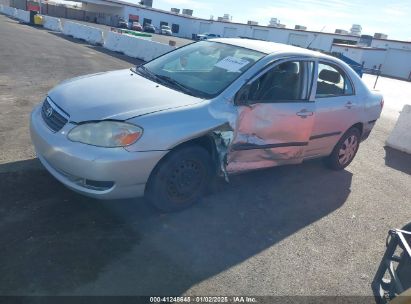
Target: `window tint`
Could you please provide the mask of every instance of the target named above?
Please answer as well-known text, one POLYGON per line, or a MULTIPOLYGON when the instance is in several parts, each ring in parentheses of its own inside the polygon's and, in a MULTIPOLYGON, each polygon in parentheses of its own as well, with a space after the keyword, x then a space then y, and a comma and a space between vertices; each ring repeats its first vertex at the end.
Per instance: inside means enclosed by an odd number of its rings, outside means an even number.
POLYGON ((313 67, 313 62, 289 61, 277 65, 256 80, 251 85, 250 91, 248 99, 252 101, 268 102, 307 100, 309 93, 309 87, 308 83, 309 75, 309 69, 313 67))
POLYGON ((340 69, 334 66, 329 65, 324 63, 319 63, 318 68, 318 73, 317 88, 316 97, 328 97, 349 95, 353 95, 353 90, 352 85, 347 75, 340 69))

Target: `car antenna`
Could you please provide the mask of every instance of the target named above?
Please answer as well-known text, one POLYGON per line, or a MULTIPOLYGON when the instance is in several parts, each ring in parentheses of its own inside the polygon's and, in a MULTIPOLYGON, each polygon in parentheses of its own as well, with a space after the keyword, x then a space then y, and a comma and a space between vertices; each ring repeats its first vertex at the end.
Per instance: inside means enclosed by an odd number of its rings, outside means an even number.
MULTIPOLYGON (((318 36, 318 34, 315 34, 314 37, 310 43, 308 44, 307 49, 309 49, 311 45, 316 39, 318 36)), ((320 32, 321 33, 322 33, 326 26, 327 25, 324 25, 320 32)))

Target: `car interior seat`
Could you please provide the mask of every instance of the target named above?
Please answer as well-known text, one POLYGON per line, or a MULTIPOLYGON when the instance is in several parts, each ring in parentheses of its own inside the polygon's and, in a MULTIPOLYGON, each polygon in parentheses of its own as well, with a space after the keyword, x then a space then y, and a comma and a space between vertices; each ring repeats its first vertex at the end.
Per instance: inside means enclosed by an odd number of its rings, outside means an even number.
POLYGON ((341 82, 341 74, 336 71, 329 70, 325 69, 323 69, 319 74, 318 78, 317 87, 317 95, 342 95, 343 93, 343 89, 336 85, 341 82))
POLYGON ((293 100, 298 99, 299 83, 298 81, 299 77, 298 64, 294 62, 287 62, 279 65, 271 71, 267 73, 265 78, 261 86, 259 100, 293 100))

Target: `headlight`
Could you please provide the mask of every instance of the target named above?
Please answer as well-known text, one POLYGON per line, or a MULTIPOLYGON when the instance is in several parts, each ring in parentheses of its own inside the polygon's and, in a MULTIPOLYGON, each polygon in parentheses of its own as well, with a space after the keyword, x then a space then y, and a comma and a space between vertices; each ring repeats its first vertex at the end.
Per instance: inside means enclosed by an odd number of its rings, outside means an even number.
POLYGON ((123 122, 109 121, 103 121, 101 122, 81 124, 72 129, 67 135, 70 140, 76 142, 80 142, 86 144, 104 147, 122 147, 130 145, 136 142, 142 135, 143 129, 135 125, 123 122))

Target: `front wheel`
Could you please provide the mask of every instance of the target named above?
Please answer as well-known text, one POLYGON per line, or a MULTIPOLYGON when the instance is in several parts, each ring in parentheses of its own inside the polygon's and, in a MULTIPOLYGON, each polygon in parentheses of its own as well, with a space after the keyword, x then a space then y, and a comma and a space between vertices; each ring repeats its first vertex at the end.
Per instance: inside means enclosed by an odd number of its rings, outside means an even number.
POLYGON ((146 195, 147 199, 158 209, 164 212, 172 212, 184 209, 199 201, 207 188, 209 184, 212 173, 212 161, 210 155, 205 149, 195 146, 186 146, 170 152, 157 166, 154 170, 150 178, 147 186, 146 195))
POLYGON ((360 131, 356 128, 351 128, 344 134, 334 148, 332 154, 325 159, 326 165, 330 168, 334 170, 342 170, 350 164, 354 158, 357 152, 359 147, 360 137, 360 131))

